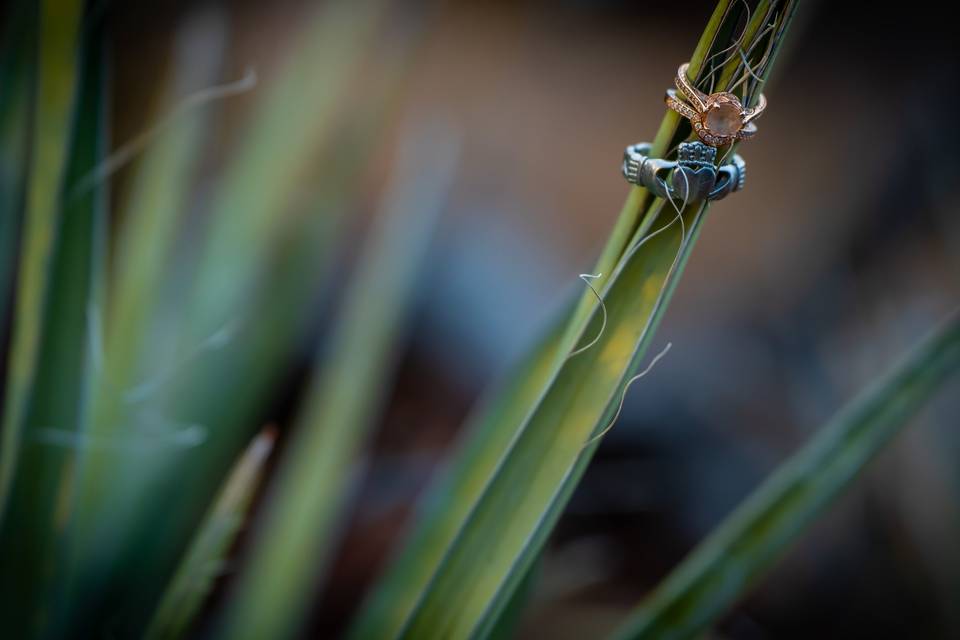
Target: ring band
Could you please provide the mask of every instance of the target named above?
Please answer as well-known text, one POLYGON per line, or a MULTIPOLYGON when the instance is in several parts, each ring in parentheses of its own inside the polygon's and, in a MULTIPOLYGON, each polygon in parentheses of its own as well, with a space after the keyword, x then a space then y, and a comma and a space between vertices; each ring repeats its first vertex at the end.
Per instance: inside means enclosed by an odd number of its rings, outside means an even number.
POLYGON ((624 152, 622 172, 628 182, 646 188, 659 198, 678 199, 686 203, 704 200, 718 200, 733 192, 743 189, 746 177, 746 163, 738 154, 734 154, 728 162, 718 168, 714 165, 717 149, 700 141, 681 143, 678 150, 678 159, 674 161, 649 157, 652 144, 641 143, 628 146, 624 152))

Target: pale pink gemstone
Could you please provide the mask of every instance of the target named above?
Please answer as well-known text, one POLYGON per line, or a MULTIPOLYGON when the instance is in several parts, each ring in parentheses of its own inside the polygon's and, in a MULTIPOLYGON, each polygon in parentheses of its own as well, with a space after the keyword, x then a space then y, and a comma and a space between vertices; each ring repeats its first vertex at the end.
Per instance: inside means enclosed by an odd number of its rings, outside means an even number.
POLYGON ((727 136, 731 136, 735 134, 741 129, 742 121, 739 109, 734 105, 730 103, 722 103, 715 106, 708 111, 705 120, 705 126, 712 132, 719 135, 727 136))

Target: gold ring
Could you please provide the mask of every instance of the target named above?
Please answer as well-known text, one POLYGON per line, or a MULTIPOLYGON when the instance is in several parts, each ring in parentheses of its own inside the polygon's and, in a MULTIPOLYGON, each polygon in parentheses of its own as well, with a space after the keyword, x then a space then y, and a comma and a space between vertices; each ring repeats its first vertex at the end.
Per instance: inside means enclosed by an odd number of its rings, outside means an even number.
POLYGON ((757 127, 751 121, 759 116, 768 104, 765 97, 762 93, 755 108, 744 108, 739 98, 731 92, 719 92, 708 95, 696 89, 687 77, 688 62, 679 67, 675 81, 678 91, 668 90, 665 99, 667 106, 690 120, 694 130, 702 141, 712 146, 717 147, 750 137, 756 133, 757 127))

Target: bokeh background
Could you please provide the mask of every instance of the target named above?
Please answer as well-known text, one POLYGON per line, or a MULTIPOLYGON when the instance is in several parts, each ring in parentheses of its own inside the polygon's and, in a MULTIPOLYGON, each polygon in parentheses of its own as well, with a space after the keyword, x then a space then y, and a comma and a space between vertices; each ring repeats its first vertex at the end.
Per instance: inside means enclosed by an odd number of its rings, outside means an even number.
MULTIPOLYGON (((954 112, 960 93, 960 58, 948 9, 930 5, 805 2, 767 90, 770 104, 757 137, 739 149, 750 167, 746 190, 714 206, 651 352, 670 342, 674 347, 647 378, 630 389, 619 423, 606 438, 551 541, 519 635, 524 638, 581 638, 611 629, 721 518, 851 396, 959 304, 960 295, 960 170, 954 112)), ((346 275, 369 214, 375 211, 398 139, 410 122, 440 122, 460 140, 458 166, 419 285, 413 317, 380 422, 356 487, 337 560, 316 602, 311 637, 329 637, 341 630, 399 540, 417 498, 451 450, 463 419, 480 394, 521 356, 582 285, 577 276, 592 267, 628 190, 618 171, 624 145, 652 138, 663 112, 663 91, 695 44, 712 8, 711 2, 505 2, 450 0, 436 3, 398 2, 369 52, 363 73, 352 79, 346 102, 361 110, 378 100, 374 158, 357 181, 347 230, 333 258, 346 275)), ((717 628, 717 638, 960 638, 960 390, 955 383, 898 439, 747 600, 717 628)), ((295 0, 102 3, 114 72, 113 133, 118 143, 152 127, 182 30, 202 15, 220 25, 210 51, 227 51, 220 75, 230 81, 251 68, 266 82, 317 3, 295 0)), ((218 104, 210 166, 228 149, 233 128, 253 99, 248 93, 218 104)), ((314 348, 305 343, 301 369, 293 369, 268 418, 283 429, 314 348)), ((336 277, 318 297, 317 336, 339 291, 336 277)), ((329 165, 306 169, 302 199, 309 200, 311 183, 331 178, 329 165)), ((114 199, 123 200, 133 175, 124 169, 113 178, 114 199)), ((190 54, 199 65, 206 50, 201 46, 190 54)))

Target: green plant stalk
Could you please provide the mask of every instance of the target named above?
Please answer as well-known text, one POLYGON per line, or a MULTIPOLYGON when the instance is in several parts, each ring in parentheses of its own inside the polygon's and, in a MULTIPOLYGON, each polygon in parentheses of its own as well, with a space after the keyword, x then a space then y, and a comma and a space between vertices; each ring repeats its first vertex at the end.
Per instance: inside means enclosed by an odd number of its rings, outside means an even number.
POLYGON ((4 518, 20 450, 25 418, 39 358, 44 305, 47 296, 51 262, 58 224, 59 200, 65 168, 73 113, 77 75, 77 49, 83 2, 79 0, 43 0, 40 6, 40 47, 30 170, 26 195, 26 209, 12 338, 2 422, 2 446, 0 450, 0 521, 4 518))
MULTIPOLYGON (((234 223, 221 237, 208 239, 242 266, 234 272, 217 271, 226 278, 243 281, 224 283, 237 307, 222 310, 218 331, 198 338, 200 317, 212 309, 212 299, 201 300, 201 276, 184 280, 168 272, 162 286, 184 293, 171 310, 167 299, 159 312, 172 315, 178 333, 163 343, 177 364, 185 361, 149 401, 155 415, 198 426, 204 442, 194 446, 165 446, 145 452, 116 451, 84 469, 80 511, 89 525, 87 540, 100 542, 78 556, 77 583, 89 586, 76 599, 77 630, 100 634, 107 620, 117 633, 141 636, 162 592, 233 462, 246 443, 280 370, 304 335, 315 290, 328 274, 327 249, 347 204, 345 193, 357 183, 357 168, 370 149, 365 146, 344 154, 329 146, 343 130, 337 107, 331 101, 358 70, 362 46, 374 35, 380 2, 327 4, 304 31, 304 46, 295 47, 272 81, 257 89, 251 134, 244 136, 214 192, 212 210, 203 218, 209 221, 211 235, 234 223), (277 178, 288 186, 312 158, 322 160, 330 178, 316 195, 309 212, 288 210, 290 190, 266 183, 277 178), (235 187, 257 192, 245 199, 221 193, 235 187), (227 328, 215 349, 197 347, 227 328), (280 126, 283 134, 272 137, 259 129, 280 126), (299 132, 293 146, 288 145, 290 129, 299 132), (274 91, 294 98, 278 101, 274 91), (255 167, 266 167, 262 175, 253 175, 255 167), (244 157, 247 153, 263 155, 257 160, 244 157), (299 94, 291 93, 297 87, 311 89, 299 94), (251 226, 264 233, 248 233, 251 226), (253 137, 265 146, 250 144, 253 137), (227 200, 237 208, 225 208, 227 200)), ((130 423, 96 424, 99 439, 110 442, 129 434, 130 423)), ((371 115, 365 109, 348 121, 371 115)))
MULTIPOLYGON (((432 571, 437 565, 479 496, 529 410, 541 393, 552 370, 564 325, 558 322, 539 345, 521 360, 515 371, 487 394, 464 428, 465 435, 453 457, 453 462, 439 472, 413 518, 415 527, 400 546, 401 552, 394 558, 388 571, 377 583, 348 632, 348 637, 356 639, 389 637, 397 632, 414 605, 418 593, 429 581, 432 571)), ((572 306, 557 319, 562 321, 569 317, 572 306)))
MULTIPOLYGON (((109 281, 109 300, 90 303, 91 340, 100 360, 88 377, 92 399, 76 419, 83 427, 77 438, 80 453, 75 466, 69 558, 65 568, 66 609, 59 618, 60 633, 76 632, 93 609, 90 605, 108 574, 106 558, 117 550, 116 538, 124 529, 132 511, 122 499, 110 502, 107 514, 89 508, 90 470, 113 465, 112 478, 123 477, 124 483, 112 483, 118 494, 135 485, 138 475, 168 453, 148 440, 151 434, 136 426, 144 404, 129 402, 127 392, 157 372, 146 366, 146 347, 162 342, 156 336, 157 312, 171 264, 175 264, 174 241, 204 136, 204 125, 210 109, 204 106, 183 110, 162 125, 162 132, 149 139, 143 159, 138 165, 115 244, 116 249, 109 281), (103 424, 122 425, 123 429, 108 439, 103 424), (97 567, 97 575, 92 576, 90 566, 97 567), (130 463, 127 469, 115 462, 130 463), (143 455, 152 443, 152 452, 143 455)), ((193 28, 191 43, 180 39, 170 81, 164 84, 164 108, 178 96, 212 83, 219 64, 214 54, 200 64, 184 55, 199 38, 209 38, 210 28, 193 28)), ((95 171, 91 166, 68 183, 67 198, 79 201, 109 185, 109 177, 98 174, 105 165, 100 163, 95 171)), ((100 42, 98 33, 92 31, 87 48, 100 42)), ((199 26, 213 24, 209 18, 199 26)))
MULTIPOLYGON (((674 269, 676 255, 681 252, 679 223, 659 234, 617 268, 605 301, 609 320, 605 331, 593 347, 568 360, 511 444, 419 600, 401 635, 410 638, 457 637, 484 637, 538 553, 575 484, 579 460, 587 458, 597 443, 584 448, 594 431, 611 418, 625 381, 632 375, 652 335, 652 329, 683 266, 683 257, 674 269)), ((600 313, 595 313, 578 344, 584 345, 600 332, 600 313)), ((695 235, 700 218, 698 209, 689 213, 685 225, 695 235)), ((684 254, 692 245, 688 240, 683 247, 684 254)))
MULTIPOLYGON (((207 217, 209 226, 195 273, 188 284, 192 290, 183 304, 184 328, 175 350, 180 360, 189 359, 200 344, 244 318, 251 310, 250 303, 278 240, 292 220, 280 214, 299 176, 298 170, 333 136, 332 124, 344 87, 358 67, 361 50, 372 35, 381 1, 347 2, 340 0, 325 6, 302 35, 302 41, 267 87, 257 89, 258 100, 254 115, 215 190, 207 217)), ((84 493, 85 508, 104 502, 109 498, 113 466, 91 463, 84 493)), ((125 428, 121 421, 98 422, 95 427, 105 436, 125 428)), ((248 436, 238 433, 236 442, 245 442, 248 436)), ((238 452, 234 449, 226 460, 233 460, 238 452)))
POLYGON ((144 367, 145 351, 151 323, 157 312, 170 263, 176 258, 175 242, 183 210, 187 207, 191 178, 197 167, 209 117, 200 109, 180 115, 175 124, 164 131, 144 160, 137 175, 125 222, 117 242, 118 254, 111 284, 111 297, 106 316, 107 331, 105 349, 108 355, 98 395, 94 421, 97 425, 112 424, 121 420, 122 392, 155 372, 144 367))
MULTIPOLYGON (((573 312, 564 314, 566 329, 560 327, 522 362, 513 376, 493 391, 474 413, 464 430, 466 435, 451 465, 432 486, 419 511, 415 528, 389 570, 371 594, 349 633, 352 639, 386 637, 398 630, 414 604, 416 596, 426 585, 445 550, 453 540, 524 420, 541 395, 558 363, 557 359, 570 351, 571 336, 577 326, 582 330, 582 318, 596 309, 596 300, 591 291, 586 291, 573 312)), ((603 274, 595 286, 601 287, 621 258, 630 240, 648 230, 656 215, 645 216, 640 224, 640 213, 649 195, 645 189, 637 187, 631 189, 611 236, 596 266, 595 273, 603 274)), ((701 68, 708 52, 713 47, 723 19, 731 3, 723 0, 718 5, 697 47, 692 63, 701 68)), ((657 146, 665 150, 681 121, 675 112, 667 111, 657 137, 657 146)))
POLYGON ((849 404, 802 449, 782 465, 719 526, 660 584, 643 605, 632 615, 615 637, 622 640, 679 640, 698 637, 748 590, 856 477, 873 458, 945 382, 960 371, 960 317, 956 313, 949 322, 925 340, 898 365, 849 404))
MULTIPOLYGON (((316 201, 283 231, 277 245, 282 251, 273 256, 252 297, 251 307, 270 310, 250 331, 240 333, 234 342, 233 353, 211 354, 211 362, 200 364, 188 374, 191 380, 198 380, 204 392, 194 391, 195 399, 207 402, 205 423, 213 432, 223 434, 218 449, 190 451, 181 467, 181 482, 195 488, 189 503, 184 503, 177 489, 153 492, 153 501, 167 506, 171 517, 164 528, 150 527, 149 513, 138 514, 145 526, 131 536, 129 562, 136 562, 136 575, 162 578, 175 548, 171 541, 190 535, 194 528, 192 510, 203 500, 204 490, 221 477, 218 468, 230 447, 231 439, 242 435, 244 427, 261 408, 264 400, 274 389, 277 373, 292 356, 315 321, 312 309, 318 291, 335 275, 334 248, 350 213, 352 198, 363 176, 357 168, 366 166, 372 147, 383 127, 382 106, 393 96, 387 95, 383 101, 372 100, 371 111, 360 114, 350 128, 356 127, 344 144, 352 152, 331 154, 325 188, 316 195, 316 201), (136 556, 139 544, 154 546, 167 545, 163 551, 143 559, 136 556)), ((150 604, 152 600, 148 589, 144 589, 140 601, 150 604)))
MULTIPOLYGON (((205 138, 204 134, 209 118, 209 107, 183 111, 152 142, 138 168, 117 240, 108 305, 100 314, 104 316, 104 361, 96 381, 92 406, 89 411, 89 436, 100 439, 109 434, 119 443, 131 444, 141 435, 131 428, 145 403, 128 401, 128 393, 138 384, 158 375, 157 366, 148 348, 151 344, 164 342, 155 333, 171 263, 175 261, 177 232, 189 200, 189 192, 205 138)), ((112 478, 124 473, 123 461, 129 461, 135 469, 127 479, 134 478, 144 461, 110 448, 87 449, 81 458, 78 473, 80 507, 76 523, 74 556, 92 558, 110 537, 104 530, 118 530, 116 523, 107 523, 103 514, 92 507, 93 480, 102 474, 112 478)), ((210 84, 218 64, 197 65, 181 52, 165 95, 165 105, 197 84, 210 84)), ((121 500, 113 500, 108 507, 113 518, 121 522, 129 516, 121 500)))
POLYGON ((329 126, 341 104, 343 90, 359 70, 363 49, 373 36, 384 8, 384 0, 335 0, 324 7, 285 68, 266 93, 245 139, 214 198, 208 240, 197 270, 194 296, 190 303, 192 325, 187 335, 186 349, 219 329, 244 309, 243 301, 248 295, 259 268, 268 258, 269 239, 283 231, 282 218, 274 214, 287 200, 299 177, 297 168, 302 167, 317 149, 328 142, 335 128, 329 126), (310 108, 309 118, 301 113, 308 104, 310 108))
MULTIPOLYGON (((681 244, 682 236, 677 238, 676 262, 667 270, 658 296, 652 300, 653 308, 646 316, 647 323, 640 333, 627 368, 611 396, 607 398, 606 409, 591 432, 586 444, 582 445, 578 456, 542 515, 541 524, 532 533, 524 553, 518 559, 489 605, 474 636, 486 638, 500 616, 504 607, 509 606, 511 598, 543 547, 588 465, 599 442, 596 438, 597 432, 609 426, 616 415, 620 399, 626 391, 630 380, 637 372, 641 364, 640 358, 650 346, 660 321, 675 290, 700 232, 708 206, 694 205, 684 212, 686 240, 681 244)), ((645 286, 652 289, 656 280, 649 276, 645 286)), ((650 252, 654 254, 654 247, 650 247, 650 252)))
POLYGON ((223 638, 282 638, 294 636, 307 614, 311 597, 330 557, 337 529, 353 477, 353 468, 380 405, 408 307, 436 219, 446 199, 456 165, 457 145, 449 132, 417 131, 403 145, 394 182, 386 194, 384 209, 367 242, 329 343, 332 351, 319 363, 303 409, 265 505, 266 510, 249 559, 229 608, 223 638))
MULTIPOLYGON (((6 631, 17 637, 31 637, 49 634, 51 630, 41 628, 52 621, 63 602, 65 582, 63 570, 66 564, 77 446, 90 398, 96 354, 90 337, 96 309, 102 299, 106 230, 106 203, 103 189, 94 189, 77 198, 70 197, 68 187, 102 160, 107 139, 105 65, 99 46, 95 43, 84 57, 83 74, 69 154, 62 205, 61 231, 56 238, 51 264, 48 299, 44 307, 41 343, 35 379, 24 426, 18 467, 8 505, 8 516, 0 530, 0 591, 0 617, 10 621, 6 631)), ((90 40, 99 43, 99 33, 94 31, 90 40)))
POLYGON ((0 332, 6 327, 17 256, 17 243, 20 233, 27 163, 32 98, 36 69, 37 10, 34 1, 19 0, 8 11, 8 22, 3 36, 5 44, 0 61, 0 332))
POLYGON ((205 518, 164 595, 144 636, 145 640, 174 640, 185 636, 194 618, 204 603, 216 580, 223 571, 227 555, 245 521, 253 497, 261 482, 265 464, 273 448, 275 433, 271 428, 262 432, 252 441, 231 472, 208 514, 205 518))
POLYGON ((517 636, 517 630, 522 621, 524 613, 532 598, 541 577, 543 560, 542 554, 525 573, 510 599, 496 617, 492 617, 488 626, 489 630, 485 635, 490 640, 509 640, 517 636))
MULTIPOLYGON (((644 207, 655 200, 644 187, 634 186, 630 190, 610 236, 592 272, 598 276, 592 283, 597 290, 603 290, 611 274, 630 246, 646 234, 655 219, 655 215, 643 215, 652 209, 644 207)), ((709 53, 714 49, 717 38, 731 5, 736 0, 720 0, 709 20, 689 62, 688 73, 696 79, 700 76, 709 53)), ((565 346, 556 353, 559 366, 573 348, 576 339, 597 306, 597 300, 591 291, 585 290, 568 324, 568 330, 561 344, 565 346)), ((671 110, 666 110, 651 150, 651 157, 661 157, 665 154, 681 123, 680 115, 671 110)))
MULTIPOLYGON (((565 345, 559 349, 555 343, 537 352, 536 359, 542 366, 533 367, 540 379, 521 378, 522 394, 509 387, 504 392, 513 396, 504 403, 496 402, 491 403, 504 418, 516 421, 506 427, 495 419, 488 422, 482 417, 475 423, 482 426, 472 438, 473 442, 461 451, 459 460, 445 477, 458 486, 448 492, 441 489, 431 492, 423 517, 409 543, 393 564, 381 588, 375 592, 351 630, 351 638, 391 637, 396 634, 397 624, 402 624, 410 603, 420 599, 416 607, 422 607, 426 598, 436 596, 438 611, 443 608, 443 593, 450 585, 437 586, 438 581, 436 566, 449 561, 450 542, 462 538, 471 526, 463 523, 468 516, 475 517, 479 508, 478 499, 491 485, 490 477, 501 474, 505 463, 504 455, 511 456, 519 446, 516 442, 527 434, 522 432, 531 428, 524 420, 529 415, 530 407, 538 404, 556 359, 570 350, 565 345), (485 441, 483 431, 501 436, 485 441), (509 452, 505 454, 504 441, 509 452)), ((521 552, 522 560, 508 572, 507 580, 495 594, 487 613, 495 613, 501 605, 509 600, 509 592, 522 575, 527 562, 541 542, 540 534, 548 530, 586 463, 582 458, 570 475, 559 481, 564 486, 550 503, 533 542, 521 552)), ((662 200, 653 200, 643 216, 639 229, 633 230, 636 218, 632 209, 642 206, 644 193, 635 189, 630 195, 614 236, 622 236, 628 228, 634 235, 634 243, 647 232, 664 204, 662 200)), ((679 121, 675 114, 668 114, 657 135, 657 144, 665 149, 685 130, 677 128, 679 121)), ((447 633, 451 630, 424 615, 420 626, 406 620, 406 630, 410 635, 447 633)), ((581 334, 581 343, 599 331, 599 319, 595 313, 591 332, 581 334)), ((668 266, 676 251, 665 253, 661 248, 660 256, 651 258, 651 263, 663 258, 668 266)), ((725 41, 717 43, 717 37, 710 37, 711 52, 727 46, 725 41)), ((648 297, 643 302, 648 305, 644 314, 662 306, 648 297)), ((452 616, 463 610, 459 601, 447 607, 452 616)), ((526 480, 514 479, 518 494, 524 490, 526 480)), ((646 315, 629 320, 636 330, 646 315)), ((462 629, 458 633, 482 635, 482 626, 478 626, 472 633, 462 629)), ((593 424, 597 431, 607 425, 602 417, 593 424)), ((489 521, 508 521, 508 516, 502 512, 489 521)), ((688 226, 696 217, 697 211, 686 212, 688 226)), ((619 241, 614 238, 605 253, 610 253, 619 241)), ((564 429, 555 423, 550 428, 558 434, 564 429)), ((651 332, 640 331, 644 336, 643 349, 651 332)), ((658 252, 649 247, 642 250, 647 255, 658 252)), ((484 621, 495 620, 497 615, 487 615, 484 621)), ((641 284, 633 284, 633 291, 641 290, 641 284)), ((727 15, 725 7, 715 15, 727 15)), ((596 305, 594 301, 587 305, 588 311, 596 305)), ((510 488, 503 487, 501 492, 510 493, 510 488)), ((488 531, 487 536, 496 537, 494 531, 488 531)), ((631 371, 637 370, 635 363, 630 366, 631 371)), ((543 462, 539 459, 531 464, 537 465, 543 462)), ((544 424, 536 428, 548 430, 544 424)), ((602 345, 597 344, 592 349, 600 349, 602 345)), ((642 349, 633 356, 639 358, 642 349)), ((583 373, 586 378, 596 375, 583 373)), ((571 321, 570 326, 575 327, 577 322, 571 321)), ((531 449, 530 456, 538 456, 531 449)), ((519 467, 524 462, 514 461, 519 467)), ((723 25, 713 27, 719 31, 723 25)), ((548 442, 537 446, 549 446, 548 442)), ((625 283, 623 289, 631 287, 625 283)))

